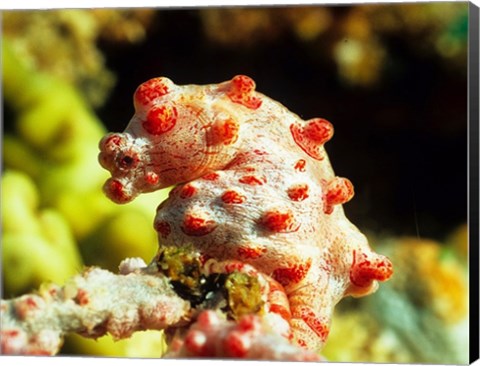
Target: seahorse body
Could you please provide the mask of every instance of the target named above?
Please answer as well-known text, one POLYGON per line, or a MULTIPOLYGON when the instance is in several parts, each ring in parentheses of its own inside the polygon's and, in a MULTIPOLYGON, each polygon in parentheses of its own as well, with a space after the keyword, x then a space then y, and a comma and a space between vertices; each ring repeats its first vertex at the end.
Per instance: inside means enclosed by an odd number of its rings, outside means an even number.
POLYGON ((345 217, 342 205, 353 197, 353 187, 349 180, 335 176, 323 145, 333 136, 333 126, 327 121, 318 117, 305 121, 277 102, 255 91, 255 83, 248 77, 240 75, 227 82, 203 86, 194 85, 178 86, 166 78, 154 78, 140 85, 134 95, 135 113, 124 133, 108 134, 101 140, 99 162, 113 174, 104 187, 107 196, 117 203, 127 203, 140 193, 175 185, 168 199, 158 207, 154 223, 161 246, 193 245, 204 256, 218 260, 237 260, 251 265, 283 285, 289 301, 292 314, 290 322, 296 342, 310 348, 320 349, 328 336, 333 308, 341 298, 348 295, 363 296, 376 290, 378 281, 388 280, 392 273, 392 265, 387 258, 372 251, 364 235, 345 217))

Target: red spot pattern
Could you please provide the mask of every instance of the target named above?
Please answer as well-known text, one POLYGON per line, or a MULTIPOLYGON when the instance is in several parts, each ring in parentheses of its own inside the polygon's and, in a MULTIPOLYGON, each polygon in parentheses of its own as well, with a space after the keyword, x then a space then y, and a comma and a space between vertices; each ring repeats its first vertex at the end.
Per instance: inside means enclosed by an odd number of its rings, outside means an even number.
POLYGON ((185 337, 184 345, 187 351, 196 356, 206 357, 214 355, 213 349, 210 349, 209 345, 207 341, 206 335, 201 331, 193 329, 189 331, 185 337))
POLYGON ((216 121, 213 125, 210 130, 210 140, 208 145, 213 145, 222 144, 226 145, 233 144, 238 138, 239 129, 239 125, 236 121, 231 118, 228 119, 216 121))
POLYGON ((301 172, 305 172, 306 162, 304 159, 299 159, 296 163, 294 167, 294 169, 301 172))
POLYGON ((35 299, 30 296, 20 301, 15 302, 15 311, 18 317, 23 320, 24 319, 28 317, 29 313, 30 312, 38 308, 38 305, 35 299))
POLYGON ((237 253, 241 258, 246 259, 255 259, 260 257, 267 252, 267 249, 253 246, 242 246, 237 249, 237 253))
POLYGON ((324 195, 324 213, 329 214, 333 212, 333 206, 345 203, 352 199, 354 195, 354 191, 353 184, 346 178, 336 177, 326 185, 325 189, 326 191, 324 195))
POLYGON ((34 298, 30 297, 28 297, 25 301, 26 304, 29 308, 34 309, 38 307, 38 305, 34 298))
POLYGON ((239 179, 239 182, 245 184, 254 186, 257 185, 263 185, 265 182, 266 184, 266 179, 267 178, 263 177, 260 178, 254 175, 245 175, 239 179))
POLYGON ((185 199, 193 197, 196 194, 197 190, 198 189, 191 184, 186 184, 179 190, 179 194, 180 198, 185 199))
POLYGON ((139 86, 135 92, 134 97, 134 104, 137 106, 145 106, 147 105, 156 99, 165 95, 169 93, 170 89, 168 84, 172 83, 168 79, 160 77, 151 79, 143 83, 139 86))
POLYGON ((288 189, 287 193, 290 199, 294 201, 302 201, 309 197, 308 192, 309 188, 307 184, 297 184, 292 186, 288 189))
POLYGON ((245 266, 242 262, 237 261, 233 261, 226 264, 224 269, 226 274, 227 273, 237 272, 241 272, 244 270, 245 266))
POLYGON ((208 173, 202 176, 201 179, 207 180, 210 181, 215 181, 219 178, 219 174, 215 172, 210 172, 212 173, 208 173))
POLYGON ((81 289, 79 289, 76 296, 74 300, 78 305, 83 306, 87 305, 90 302, 88 294, 85 290, 81 289))
POLYGON ((107 150, 109 149, 113 151, 113 150, 119 146, 120 146, 124 139, 120 136, 117 134, 109 134, 103 139, 102 140, 100 144, 103 148, 107 150))
POLYGON ((10 329, 12 330, 2 330, 1 332, 2 336, 8 337, 12 337, 13 338, 19 336, 20 332, 19 331, 15 329, 10 329))
POLYGON ((297 339, 297 341, 296 341, 298 345, 302 347, 307 348, 307 344, 305 340, 301 339, 297 339))
POLYGON ((221 197, 222 201, 227 204, 240 204, 246 201, 246 196, 242 195, 237 192, 233 190, 229 190, 224 193, 221 197))
POLYGON ((376 254, 373 258, 369 258, 365 253, 356 254, 356 251, 353 251, 353 260, 350 271, 350 279, 353 284, 359 287, 367 287, 371 285, 374 280, 381 281, 386 281, 393 275, 393 268, 392 264, 388 258, 384 256, 376 254))
POLYGON ((270 304, 269 311, 280 315, 284 319, 288 322, 292 319, 288 298, 282 285, 273 279, 269 279, 268 283, 269 285, 268 303, 270 304))
POLYGON ((270 231, 278 233, 284 233, 293 232, 298 230, 300 225, 296 221, 291 211, 288 210, 284 211, 273 210, 265 213, 261 220, 261 224, 270 231))
POLYGON ((261 325, 256 316, 252 314, 248 314, 241 317, 236 327, 239 331, 240 330, 244 332, 255 331, 260 331, 261 329, 261 325))
POLYGON ((229 357, 240 358, 245 357, 249 349, 250 344, 249 340, 245 338, 241 332, 235 331, 231 331, 226 337, 224 341, 224 348, 226 352, 229 357))
POLYGON ((146 121, 143 122, 143 127, 149 134, 154 135, 160 135, 165 133, 171 130, 175 126, 178 114, 176 109, 174 106, 163 105, 152 107, 148 112, 146 121))
POLYGON ((261 106, 262 102, 260 98, 254 95, 255 83, 252 79, 247 76, 243 75, 239 75, 234 77, 231 81, 231 88, 227 94, 232 102, 241 104, 251 109, 257 109, 261 106))
POLYGON ((310 269, 311 265, 311 260, 306 261, 306 262, 293 265, 294 266, 283 268, 279 268, 273 271, 272 275, 274 279, 284 286, 297 283, 304 279, 310 269))
POLYGON ((165 221, 155 221, 154 225, 154 229, 160 234, 162 238, 167 238, 170 234, 172 230, 171 231, 171 227, 169 223, 165 221))
POLYGON ((154 185, 158 184, 159 180, 159 176, 156 173, 152 172, 148 172, 145 176, 145 181, 150 185, 154 185))
POLYGON ((297 307, 294 316, 300 318, 315 332, 322 342, 325 342, 328 336, 330 329, 329 325, 327 320, 321 317, 317 316, 311 308, 306 306, 297 307))
POLYGON ((107 194, 107 196, 111 198, 114 202, 121 203, 125 203, 129 201, 130 200, 127 194, 125 193, 123 184, 118 181, 113 179, 109 179, 106 184, 105 186, 105 190, 107 194))
POLYGON ((181 228, 184 233, 190 236, 203 236, 208 234, 215 230, 217 225, 215 221, 210 220, 203 215, 199 215, 187 214, 184 219, 181 228))
POLYGON ((275 313, 279 315, 288 322, 291 320, 291 314, 290 310, 283 306, 278 304, 271 304, 270 309, 269 307, 269 312, 275 313))
POLYGON ((290 129, 294 140, 300 148, 313 158, 317 160, 322 160, 323 156, 320 148, 333 136, 333 127, 331 123, 324 119, 318 118, 308 120, 304 123, 299 122, 291 124, 290 129))

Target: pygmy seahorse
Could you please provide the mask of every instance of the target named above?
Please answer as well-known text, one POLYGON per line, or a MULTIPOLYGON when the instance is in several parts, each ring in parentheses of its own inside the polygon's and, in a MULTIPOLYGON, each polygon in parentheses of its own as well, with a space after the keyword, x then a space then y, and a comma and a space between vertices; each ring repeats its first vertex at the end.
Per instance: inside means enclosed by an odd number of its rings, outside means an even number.
POLYGON ((104 187, 107 197, 118 203, 127 203, 143 192, 148 192, 175 185, 168 199, 159 205, 154 223, 162 247, 192 245, 201 255, 221 261, 235 260, 252 266, 262 273, 269 275, 283 286, 291 309, 290 323, 296 343, 313 349, 320 349, 328 336, 333 309, 339 300, 347 295, 362 296, 375 292, 379 281, 386 281, 392 274, 392 264, 387 258, 372 251, 365 236, 346 218, 342 206, 354 196, 353 184, 347 179, 335 176, 324 147, 333 135, 333 127, 326 119, 318 118, 303 120, 279 103, 256 91, 254 81, 247 76, 239 75, 228 81, 217 84, 177 86, 166 77, 154 78, 140 85, 134 93, 135 113, 124 133, 110 133, 101 140, 99 162, 113 174, 104 187))

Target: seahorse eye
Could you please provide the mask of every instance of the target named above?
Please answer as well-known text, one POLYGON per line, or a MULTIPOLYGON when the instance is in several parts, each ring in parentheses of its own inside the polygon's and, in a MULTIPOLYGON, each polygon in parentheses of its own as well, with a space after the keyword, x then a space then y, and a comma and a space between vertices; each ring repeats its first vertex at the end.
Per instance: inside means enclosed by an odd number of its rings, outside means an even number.
POLYGON ((126 155, 125 156, 124 155, 120 161, 120 166, 123 168, 130 168, 134 165, 135 161, 135 160, 132 156, 126 155))

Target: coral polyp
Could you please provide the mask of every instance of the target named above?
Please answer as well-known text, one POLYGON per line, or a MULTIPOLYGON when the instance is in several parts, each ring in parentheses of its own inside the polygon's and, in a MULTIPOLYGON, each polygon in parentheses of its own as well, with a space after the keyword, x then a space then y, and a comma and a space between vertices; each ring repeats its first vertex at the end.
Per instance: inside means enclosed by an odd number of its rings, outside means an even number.
POLYGON ((313 350, 321 349, 328 335, 334 306, 345 296, 364 296, 376 290, 379 282, 387 280, 393 273, 389 259, 372 251, 365 236, 346 218, 342 206, 354 196, 353 184, 347 179, 335 176, 324 146, 333 136, 333 124, 322 118, 302 119, 277 102, 256 91, 255 82, 247 76, 237 75, 228 81, 217 84, 178 86, 165 77, 151 79, 138 87, 134 95, 135 113, 124 133, 112 133, 103 138, 100 144, 99 162, 113 174, 104 187, 107 196, 117 203, 128 203, 139 194, 175 185, 168 199, 158 207, 153 226, 158 233, 160 249, 191 246, 200 257, 214 259, 222 268, 218 272, 230 273, 234 265, 241 273, 244 265, 269 277, 287 295, 292 341, 313 350))

